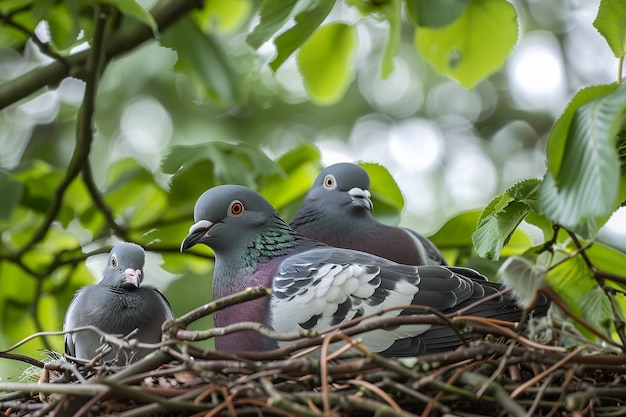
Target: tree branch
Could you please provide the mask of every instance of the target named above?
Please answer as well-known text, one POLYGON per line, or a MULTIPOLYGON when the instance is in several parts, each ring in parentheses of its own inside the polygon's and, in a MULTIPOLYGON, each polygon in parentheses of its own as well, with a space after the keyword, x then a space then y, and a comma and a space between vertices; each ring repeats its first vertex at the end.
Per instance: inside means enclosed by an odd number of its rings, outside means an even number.
MULTIPOLYGON (((66 57, 65 61, 70 67, 61 62, 56 61, 44 66, 36 68, 10 81, 0 84, 0 110, 27 97, 42 88, 48 86, 56 86, 66 77, 79 75, 91 52, 91 49, 66 57)), ((108 36, 103 45, 106 59, 109 60, 130 51, 153 37, 153 32, 144 24, 137 22, 133 23, 108 36)), ((162 32, 190 11, 202 5, 202 0, 160 0, 150 11, 162 32)))
POLYGON ((87 163, 93 137, 92 125, 98 81, 104 63, 103 44, 106 19, 101 15, 100 8, 96 5, 95 18, 95 23, 92 47, 88 52, 87 61, 87 74, 85 91, 77 122, 76 145, 65 175, 55 191, 54 198, 44 220, 37 231, 33 235, 26 245, 21 248, 17 255, 19 257, 45 237, 51 225, 56 218, 61 208, 64 195, 67 189, 87 163))

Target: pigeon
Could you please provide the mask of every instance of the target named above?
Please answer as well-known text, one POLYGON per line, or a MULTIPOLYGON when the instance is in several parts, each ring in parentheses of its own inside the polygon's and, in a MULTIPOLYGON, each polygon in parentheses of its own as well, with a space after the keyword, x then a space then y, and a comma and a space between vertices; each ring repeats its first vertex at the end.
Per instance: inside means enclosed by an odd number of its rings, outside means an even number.
POLYGON ((373 206, 369 193, 370 179, 368 173, 360 166, 350 163, 337 163, 326 168, 318 175, 290 226, 304 236, 320 241, 332 246, 363 251, 407 265, 446 265, 446 261, 437 247, 425 237, 410 229, 385 225, 374 218, 372 214, 373 206))
MULTIPOLYGON (((215 260, 213 279, 213 298, 218 299, 252 287, 272 288, 270 296, 230 306, 214 313, 214 326, 222 327, 241 322, 261 323, 280 333, 302 330, 322 330, 387 308, 414 304, 434 308, 445 314, 460 310, 491 294, 497 297, 471 309, 467 313, 518 322, 523 312, 512 296, 507 298, 499 293, 501 287, 470 268, 404 265, 365 252, 333 247, 301 235, 289 226, 260 194, 244 186, 220 185, 207 190, 197 200, 194 210, 194 223, 180 246, 183 251, 201 243, 213 249, 215 260)), ((428 350, 453 348, 463 343, 448 325, 411 324, 378 329, 362 334, 363 344, 370 350, 388 356, 414 356, 428 350)), ((216 337, 215 348, 224 351, 261 351, 275 349, 284 344, 249 330, 216 337)), ((417 313, 410 309, 388 311, 383 315, 391 317, 417 313)))
MULTIPOLYGON (((106 266, 103 272, 103 277, 99 283, 83 287, 77 291, 66 312, 63 330, 68 331, 85 326, 93 326, 108 334, 121 336, 125 336, 137 329, 137 333, 133 337, 144 343, 157 343, 161 341, 161 325, 166 321, 174 318, 170 305, 164 295, 155 288, 142 284, 145 253, 141 246, 126 242, 115 245, 110 252, 106 266)), ((65 334, 65 352, 71 357, 87 360, 92 360, 97 354, 97 350, 103 343, 102 336, 91 330, 84 330, 79 332, 65 334)), ((117 358, 119 364, 123 365, 136 361, 150 353, 151 349, 135 349, 126 356, 114 349, 103 357, 104 362, 117 358)))

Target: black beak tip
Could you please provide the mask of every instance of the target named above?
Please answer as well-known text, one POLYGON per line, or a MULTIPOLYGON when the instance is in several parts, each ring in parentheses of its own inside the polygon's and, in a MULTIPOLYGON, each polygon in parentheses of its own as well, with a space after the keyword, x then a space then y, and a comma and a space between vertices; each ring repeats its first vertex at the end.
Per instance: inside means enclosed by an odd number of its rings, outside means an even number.
POLYGON ((184 251, 189 249, 195 245, 198 241, 197 237, 199 237, 195 234, 190 234, 185 238, 181 244, 180 248, 180 252, 184 252, 184 251))

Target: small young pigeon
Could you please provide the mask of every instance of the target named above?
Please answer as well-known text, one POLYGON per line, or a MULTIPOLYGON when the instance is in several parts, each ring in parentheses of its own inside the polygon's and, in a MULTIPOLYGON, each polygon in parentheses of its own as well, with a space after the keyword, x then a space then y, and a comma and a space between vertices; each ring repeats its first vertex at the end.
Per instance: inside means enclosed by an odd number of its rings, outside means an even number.
MULTIPOLYGON (((119 243, 110 252, 107 264, 103 272, 103 278, 99 283, 81 288, 75 295, 66 312, 64 324, 64 332, 85 326, 94 326, 108 334, 125 336, 137 329, 137 334, 133 337, 144 343, 157 343, 161 341, 161 326, 164 321, 174 318, 170 305, 164 295, 155 288, 148 286, 142 286, 145 255, 143 248, 133 243, 119 243)), ((86 330, 65 335, 65 345, 66 355, 82 359, 90 360, 96 356, 96 351, 103 343, 101 336, 93 331, 86 330)), ((118 363, 122 365, 135 361, 150 353, 150 349, 136 349, 127 357, 121 357, 115 349, 102 358, 108 362, 118 356, 118 363)))
MULTIPOLYGON (((272 288, 271 296, 231 306, 214 314, 214 325, 222 327, 241 322, 260 322, 281 333, 304 329, 323 329, 391 306, 424 305, 448 313, 464 308, 487 295, 500 292, 498 284, 489 283, 482 275, 470 269, 439 266, 422 266, 402 265, 364 252, 332 247, 300 235, 287 224, 261 195, 246 187, 234 185, 222 185, 210 189, 201 195, 195 205, 194 216, 195 221, 181 246, 181 252, 201 242, 212 248, 215 254, 213 281, 213 297, 217 299, 256 286, 272 288)), ((363 334, 363 342, 370 350, 390 356, 412 356, 429 349, 452 348, 462 343, 450 327, 419 324, 388 327, 363 334)), ((277 348, 278 344, 251 330, 217 337, 215 341, 217 350, 234 351, 256 351, 277 348)), ((471 310, 468 314, 514 321, 520 320, 522 312, 513 299, 500 296, 471 310)), ((412 310, 395 310, 384 314, 389 317, 416 313, 412 310)))
POLYGON ((338 163, 328 167, 319 174, 306 196, 304 201, 290 226, 304 236, 320 241, 332 246, 363 251, 407 265, 446 265, 444 257, 433 243, 425 237, 410 229, 385 225, 374 218, 372 214, 373 205, 369 193, 370 179, 368 173, 360 166, 350 163, 338 163))

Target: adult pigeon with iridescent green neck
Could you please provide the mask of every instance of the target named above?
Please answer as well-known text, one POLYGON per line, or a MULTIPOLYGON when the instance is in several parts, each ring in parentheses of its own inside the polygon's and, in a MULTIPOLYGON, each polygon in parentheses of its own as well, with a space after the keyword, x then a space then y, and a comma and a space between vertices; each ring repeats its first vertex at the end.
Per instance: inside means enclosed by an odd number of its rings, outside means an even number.
MULTIPOLYGON (((390 307, 414 304, 426 306, 450 313, 469 306, 487 295, 496 294, 494 298, 466 313, 514 321, 521 317, 522 311, 512 298, 498 296, 499 286, 488 282, 476 271, 464 268, 402 265, 364 252, 332 247, 302 236, 290 227, 261 195, 246 187, 233 185, 221 185, 210 189, 201 195, 195 205, 193 225, 181 246, 181 252, 201 242, 212 248, 215 254, 213 281, 213 297, 217 299, 256 286, 273 289, 269 297, 233 305, 214 314, 214 326, 222 327, 241 322, 255 322, 262 323, 281 333, 304 329, 322 329, 390 307)), ((363 335, 363 342, 370 350, 392 356, 416 355, 429 348, 452 348, 462 343, 451 328, 445 327, 434 329, 424 323, 374 330, 363 335)), ((259 351, 278 347, 277 343, 251 330, 217 337, 215 342, 217 350, 234 351, 259 351)), ((399 310, 384 313, 387 316, 414 314, 413 310, 399 310)))
MULTIPOLYGON (((121 336, 125 336, 137 329, 137 333, 133 337, 144 343, 157 343, 161 341, 161 326, 164 321, 173 319, 173 314, 170 306, 164 295, 155 288, 142 284, 144 276, 143 272, 145 253, 141 246, 131 243, 120 243, 111 249, 101 282, 84 287, 78 290, 66 312, 64 326, 64 332, 86 326, 93 326, 108 334, 121 336)), ((96 351, 103 343, 101 335, 91 330, 65 334, 65 349, 67 355, 89 361, 97 355, 96 351)), ((114 349, 105 356, 104 360, 109 361, 117 356, 118 364, 130 363, 150 353, 150 349, 136 349, 131 352, 118 352, 114 349)))
POLYGON ((303 235, 333 246, 363 251, 392 260, 399 263, 411 265, 446 265, 443 255, 432 242, 425 237, 410 229, 385 225, 372 216, 373 204, 370 197, 370 179, 367 171, 358 165, 350 163, 339 163, 327 167, 318 175, 290 226, 303 235))

